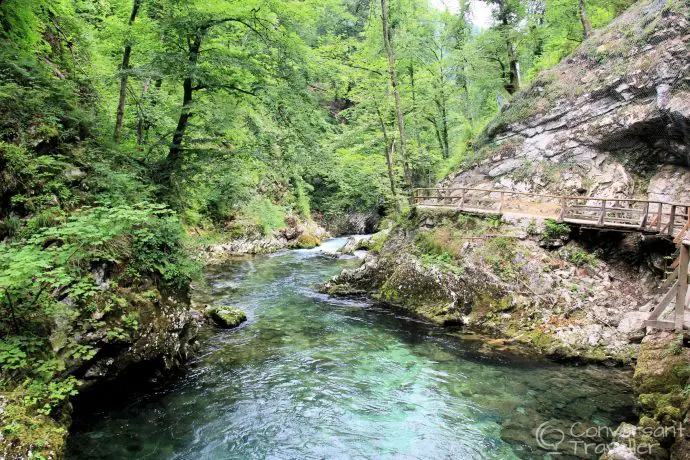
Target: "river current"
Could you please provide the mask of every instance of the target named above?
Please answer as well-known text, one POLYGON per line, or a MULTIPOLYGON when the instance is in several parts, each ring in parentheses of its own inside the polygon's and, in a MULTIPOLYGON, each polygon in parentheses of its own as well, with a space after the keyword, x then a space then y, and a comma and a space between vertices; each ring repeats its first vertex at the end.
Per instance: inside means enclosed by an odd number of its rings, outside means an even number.
POLYGON ((401 317, 362 300, 338 300, 316 292, 314 287, 342 269, 358 265, 358 257, 337 257, 334 250, 346 241, 341 237, 312 250, 292 250, 230 262, 207 272, 205 285, 198 294, 202 302, 237 306, 246 312, 249 320, 236 330, 214 330, 201 340, 201 350, 184 376, 152 394, 136 395, 114 406, 78 413, 68 443, 68 459, 329 459, 333 458, 484 459, 548 458, 553 447, 568 454, 553 458, 597 458, 601 453, 585 452, 586 444, 608 442, 606 430, 631 417, 630 373, 593 366, 562 365, 507 350, 492 350, 472 336, 401 317), (586 428, 598 427, 603 439, 584 436, 586 428))

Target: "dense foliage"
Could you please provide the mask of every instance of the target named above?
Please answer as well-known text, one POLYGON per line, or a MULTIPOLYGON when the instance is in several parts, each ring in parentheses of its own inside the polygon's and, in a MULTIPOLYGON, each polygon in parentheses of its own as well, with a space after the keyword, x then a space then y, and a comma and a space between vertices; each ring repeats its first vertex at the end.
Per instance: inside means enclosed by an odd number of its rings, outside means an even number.
MULTIPOLYGON (((538 70, 551 66, 575 48, 592 28, 603 26, 629 4, 631 0, 591 0, 586 3, 561 0, 491 0, 474 4, 492 10, 493 23, 482 30, 472 23, 469 2, 460 0, 457 11, 438 11, 425 0, 373 1, 357 0, 1 0, 0 5, 0 361, 0 392, 14 395, 8 414, 20 414, 1 427, 8 440, 27 437, 24 415, 57 416, 78 385, 71 371, 95 352, 82 338, 98 330, 110 340, 121 340, 138 330, 137 311, 129 304, 123 290, 186 289, 195 270, 184 251, 184 228, 206 228, 237 233, 252 227, 266 235, 285 226, 287 216, 335 216, 356 211, 384 214, 400 208, 410 187, 430 184, 475 156, 470 146, 487 122, 538 70)), ((48 441, 37 438, 34 447, 38 449, 48 441)))

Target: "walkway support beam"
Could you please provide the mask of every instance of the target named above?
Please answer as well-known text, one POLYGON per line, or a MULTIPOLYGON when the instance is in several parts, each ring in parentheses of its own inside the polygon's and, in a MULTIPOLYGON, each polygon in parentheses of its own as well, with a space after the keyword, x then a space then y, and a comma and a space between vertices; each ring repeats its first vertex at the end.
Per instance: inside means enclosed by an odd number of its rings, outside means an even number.
POLYGON ((682 332, 685 312, 685 305, 688 288, 688 266, 690 263, 690 248, 686 241, 680 245, 680 260, 678 280, 679 283, 675 309, 675 329, 682 332))

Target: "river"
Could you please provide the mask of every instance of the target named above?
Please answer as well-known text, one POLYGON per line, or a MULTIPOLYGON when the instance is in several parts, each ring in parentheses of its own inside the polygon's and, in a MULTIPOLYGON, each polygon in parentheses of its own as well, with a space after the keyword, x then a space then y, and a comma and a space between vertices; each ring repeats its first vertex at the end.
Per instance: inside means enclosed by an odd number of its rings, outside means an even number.
MULTIPOLYGON (((68 443, 67 459, 208 459, 453 458, 484 459, 543 458, 552 445, 537 444, 535 429, 546 423, 549 442, 562 450, 560 431, 565 432, 565 443, 579 438, 583 426, 612 427, 631 417, 633 400, 629 388, 630 372, 599 367, 563 365, 509 351, 488 351, 482 340, 401 317, 363 301, 336 299, 317 293, 313 287, 344 268, 356 266, 358 257, 336 257, 333 252, 346 241, 339 237, 316 249, 287 251, 231 262, 207 272, 207 286, 198 293, 207 303, 232 304, 247 312, 248 321, 236 330, 219 330, 206 334, 187 374, 154 394, 137 395, 117 406, 77 414, 68 443)), ((577 457, 598 458, 598 454, 584 452, 584 444, 577 457)))

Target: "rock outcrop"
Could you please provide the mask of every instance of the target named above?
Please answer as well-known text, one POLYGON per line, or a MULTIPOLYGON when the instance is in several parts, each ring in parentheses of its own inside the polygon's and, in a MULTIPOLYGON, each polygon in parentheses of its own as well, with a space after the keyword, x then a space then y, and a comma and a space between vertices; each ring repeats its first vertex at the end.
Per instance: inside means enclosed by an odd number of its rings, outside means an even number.
MULTIPOLYGON (((459 212, 419 209, 391 230, 384 242, 376 246, 360 267, 343 271, 323 286, 323 290, 332 295, 367 295, 406 314, 442 325, 461 325, 530 345, 553 357, 587 360, 630 363, 643 336, 642 323, 632 318, 640 307, 654 297, 643 275, 631 273, 630 260, 621 259, 621 251, 630 243, 625 236, 616 235, 594 243, 568 241, 567 236, 556 237, 564 245, 556 250, 549 249, 556 230, 533 220, 506 223, 467 216, 459 212)), ((649 273, 645 267, 638 266, 642 274, 649 273)))
POLYGON ((146 377, 168 374, 183 366, 189 357, 198 331, 198 324, 189 307, 189 300, 186 293, 177 291, 163 292, 152 286, 145 291, 135 290, 121 290, 120 294, 129 299, 129 308, 136 312, 137 327, 134 331, 113 337, 113 333, 106 330, 96 329, 84 335, 80 343, 93 347, 96 352, 92 358, 83 362, 73 374, 84 383, 80 389, 86 390, 95 385, 120 378, 126 375, 130 378, 138 379, 137 373, 146 377))
POLYGON ((464 185, 566 194, 659 199, 685 202, 690 200, 690 50, 690 22, 687 3, 682 0, 642 0, 586 41, 570 56, 554 68, 543 72, 507 106, 489 126, 482 141, 477 145, 474 160, 469 167, 445 180, 443 185, 464 185))
POLYGON ((642 342, 633 379, 633 389, 637 398, 637 404, 640 417, 637 426, 626 424, 618 428, 615 442, 604 457, 605 460, 628 459, 663 459, 670 458, 676 460, 687 459, 690 452, 690 441, 688 437, 687 414, 690 407, 690 396, 687 391, 690 375, 690 356, 681 336, 671 332, 655 332, 646 336, 642 342))
POLYGON ((13 430, 0 432, 0 458, 62 458, 64 445, 71 421, 72 403, 100 401, 106 392, 109 400, 135 386, 149 383, 171 375, 184 365, 193 350, 198 329, 198 324, 191 309, 187 290, 168 286, 144 275, 134 284, 119 284, 115 273, 119 269, 100 265, 92 272, 100 287, 101 301, 116 298, 118 302, 107 309, 95 309, 88 319, 80 318, 71 298, 62 300, 63 312, 56 312, 50 331, 50 344, 57 361, 64 364, 63 372, 76 380, 77 398, 54 409, 50 415, 37 415, 27 404, 16 404, 27 397, 26 388, 20 386, 8 393, 0 392, 0 424, 4 426, 13 425, 13 430), (88 350, 83 353, 75 354, 74 349, 88 350))
POLYGON ((207 245, 203 250, 200 257, 208 263, 216 263, 224 261, 229 257, 245 255, 269 253, 288 248, 312 248, 319 245, 329 234, 324 228, 312 221, 300 221, 290 218, 286 227, 268 236, 253 234, 241 236, 222 243, 207 245))

